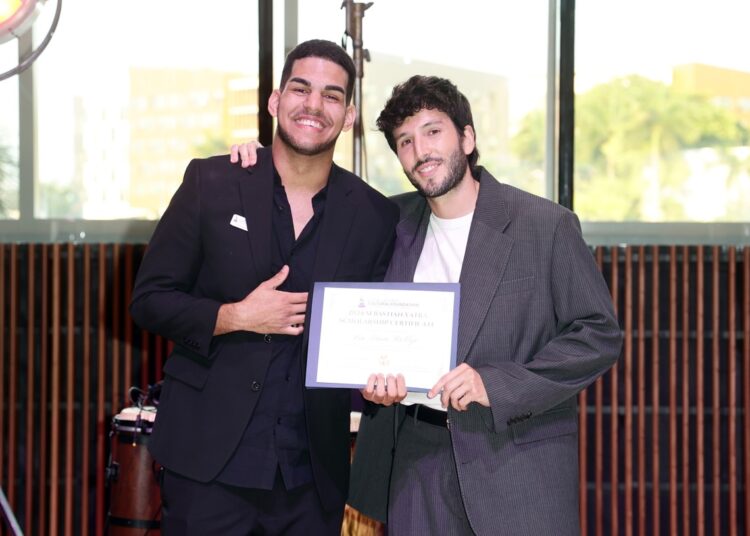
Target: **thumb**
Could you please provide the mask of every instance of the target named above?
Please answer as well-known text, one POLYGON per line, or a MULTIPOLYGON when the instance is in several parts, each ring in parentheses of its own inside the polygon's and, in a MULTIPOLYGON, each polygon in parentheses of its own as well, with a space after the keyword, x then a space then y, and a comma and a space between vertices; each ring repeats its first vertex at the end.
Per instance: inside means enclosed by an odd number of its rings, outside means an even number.
POLYGON ((289 273, 289 269, 288 265, 284 265, 279 272, 264 282, 264 286, 269 286, 274 290, 283 283, 286 279, 289 273))

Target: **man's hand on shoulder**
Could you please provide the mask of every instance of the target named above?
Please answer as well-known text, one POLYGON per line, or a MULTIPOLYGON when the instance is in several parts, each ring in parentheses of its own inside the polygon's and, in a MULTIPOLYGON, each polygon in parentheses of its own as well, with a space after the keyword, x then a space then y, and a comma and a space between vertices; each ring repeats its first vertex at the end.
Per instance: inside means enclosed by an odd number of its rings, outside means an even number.
POLYGON ((233 144, 230 149, 230 160, 232 164, 241 161, 241 166, 245 168, 252 166, 257 162, 257 151, 264 146, 257 141, 253 141, 242 144, 233 144))

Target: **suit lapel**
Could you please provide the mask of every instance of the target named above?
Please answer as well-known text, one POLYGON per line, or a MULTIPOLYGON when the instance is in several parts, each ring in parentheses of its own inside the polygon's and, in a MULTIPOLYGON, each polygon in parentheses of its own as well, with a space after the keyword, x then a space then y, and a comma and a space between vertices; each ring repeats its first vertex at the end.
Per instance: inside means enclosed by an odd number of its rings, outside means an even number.
POLYGON ((400 282, 412 282, 415 271, 425 241, 430 212, 426 201, 422 201, 405 213, 397 226, 397 236, 391 261, 385 277, 385 281, 400 282))
POLYGON ((325 211, 321 223, 320 235, 313 273, 313 281, 333 281, 355 216, 355 204, 351 197, 353 195, 352 188, 338 166, 333 164, 325 205, 325 211))
POLYGON ((482 171, 479 193, 460 276, 461 294, 460 318, 458 336, 458 363, 462 362, 466 357, 483 322, 507 264, 514 241, 503 232, 509 221, 507 207, 502 197, 499 183, 488 172, 482 171))
POLYGON ((257 276, 264 279, 269 275, 270 269, 272 228, 271 219, 271 212, 273 205, 273 167, 270 147, 258 150, 258 163, 247 170, 249 176, 240 181, 240 194, 248 231, 248 239, 257 276))

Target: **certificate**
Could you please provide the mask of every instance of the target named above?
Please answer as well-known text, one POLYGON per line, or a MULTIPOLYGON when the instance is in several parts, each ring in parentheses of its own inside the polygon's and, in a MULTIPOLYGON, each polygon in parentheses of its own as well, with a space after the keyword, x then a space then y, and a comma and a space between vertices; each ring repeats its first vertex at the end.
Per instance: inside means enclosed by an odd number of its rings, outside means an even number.
POLYGON ((409 391, 428 391, 446 373, 455 367, 460 289, 459 283, 315 283, 310 314, 306 387, 363 387, 372 373, 403 374, 409 391))

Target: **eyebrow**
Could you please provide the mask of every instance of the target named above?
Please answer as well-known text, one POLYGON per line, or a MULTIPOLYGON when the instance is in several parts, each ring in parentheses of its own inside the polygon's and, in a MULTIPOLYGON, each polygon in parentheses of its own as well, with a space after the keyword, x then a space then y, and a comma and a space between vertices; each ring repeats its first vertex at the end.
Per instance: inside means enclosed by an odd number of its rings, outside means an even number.
MULTIPOLYGON (((437 124, 441 124, 445 121, 441 118, 440 119, 436 119, 428 121, 425 123, 418 126, 417 128, 420 129, 428 128, 437 124)), ((406 132, 402 132, 402 133, 395 137, 395 141, 399 140, 405 136, 406 136, 406 132)))
MULTIPOLYGON (((288 82, 295 82, 299 84, 303 85, 307 87, 312 87, 311 82, 303 78, 297 77, 292 77, 288 82)), ((343 95, 345 95, 345 90, 340 86, 332 84, 324 86, 324 90, 329 91, 334 91, 339 92, 343 95)))

